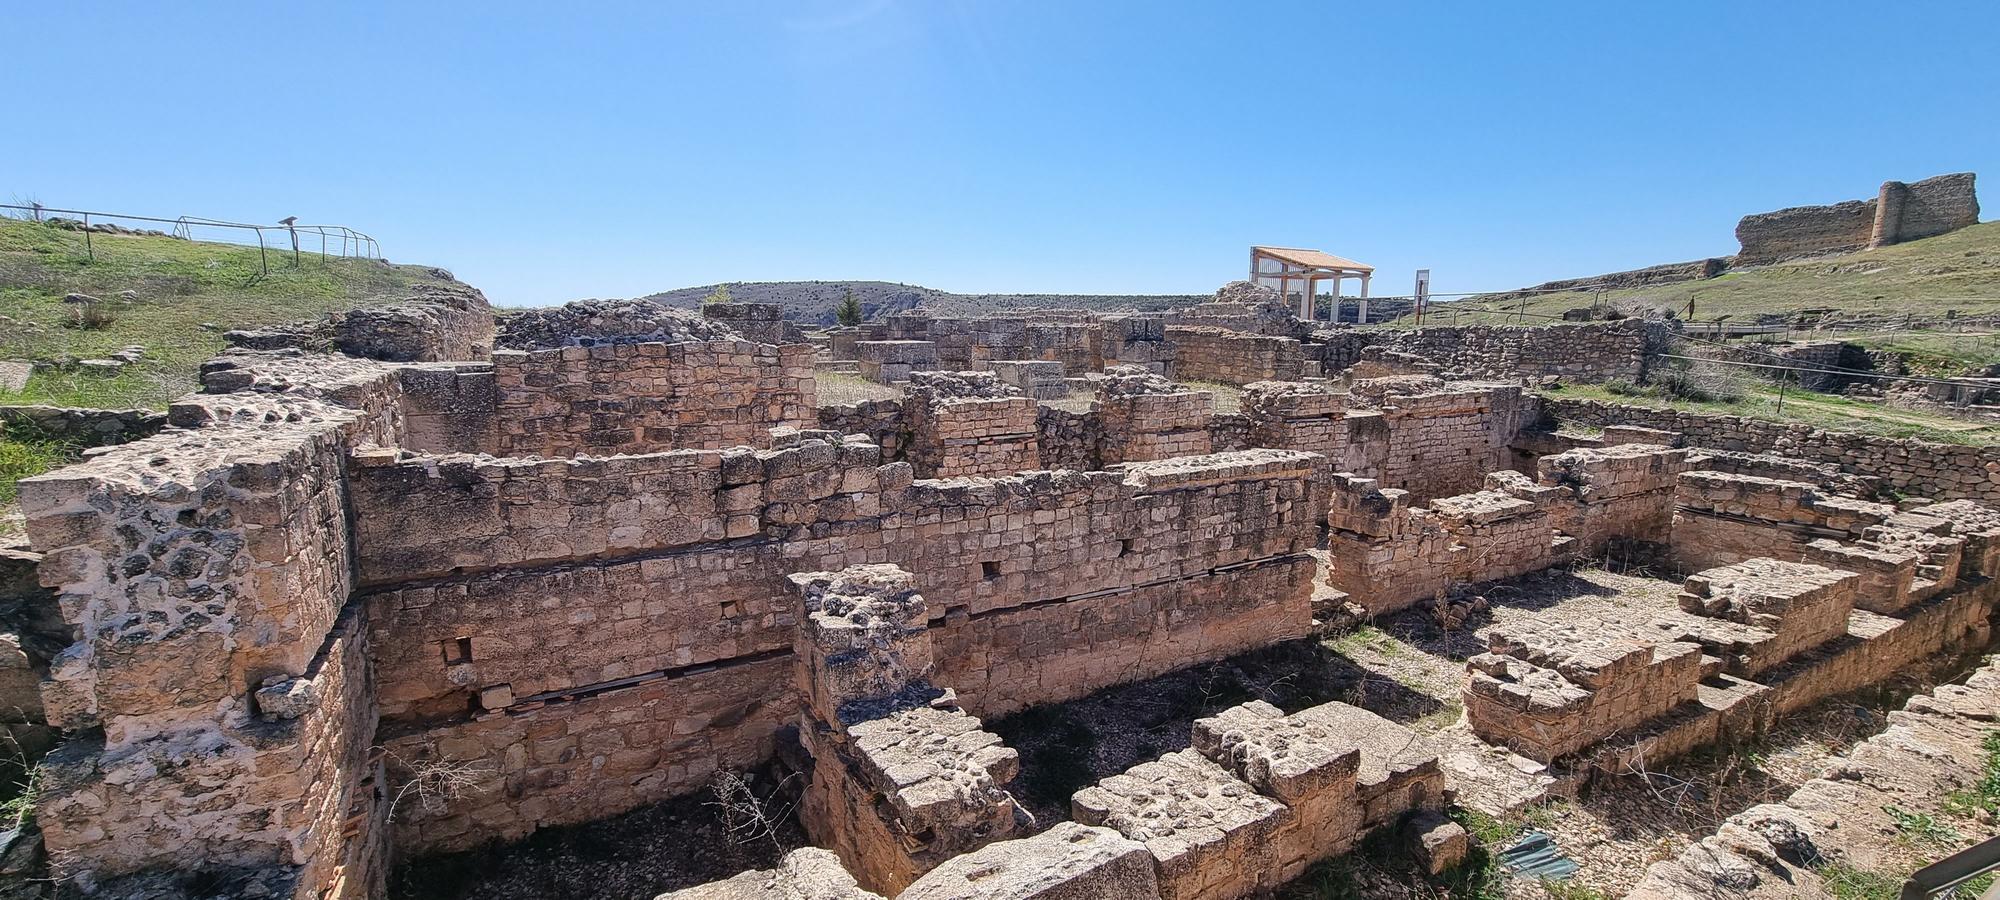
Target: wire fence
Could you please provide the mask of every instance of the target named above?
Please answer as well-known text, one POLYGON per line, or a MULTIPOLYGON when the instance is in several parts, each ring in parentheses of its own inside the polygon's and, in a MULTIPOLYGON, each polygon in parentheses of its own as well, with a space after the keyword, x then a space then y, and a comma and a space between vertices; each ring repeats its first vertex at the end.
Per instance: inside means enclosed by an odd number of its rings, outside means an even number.
POLYGON ((290 265, 296 269, 308 256, 317 255, 320 259, 343 258, 383 259, 378 241, 363 232, 341 225, 298 223, 295 216, 270 225, 236 222, 192 216, 170 218, 50 207, 34 202, 26 204, 0 204, 0 215, 79 231, 83 235, 85 256, 94 261, 99 251, 94 235, 146 234, 258 247, 261 272, 269 274, 272 255, 289 256, 290 265), (119 223, 129 223, 172 226, 170 232, 155 228, 132 228, 119 223))

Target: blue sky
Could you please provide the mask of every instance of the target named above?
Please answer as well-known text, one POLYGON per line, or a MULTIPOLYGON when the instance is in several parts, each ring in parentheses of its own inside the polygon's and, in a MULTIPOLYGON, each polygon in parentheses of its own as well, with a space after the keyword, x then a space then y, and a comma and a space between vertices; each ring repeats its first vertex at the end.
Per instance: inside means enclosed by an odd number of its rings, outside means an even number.
POLYGON ((1434 291, 1480 290, 1730 252, 1738 216, 1777 207, 1871 196, 1879 182, 1972 169, 2000 179, 2000 3, 1222 3, 923 0, 721 0, 705 3, 12 4, 7 11, 10 139, 0 142, 0 195, 71 207, 269 222, 289 214, 370 231, 393 260, 444 265, 506 305, 542 304, 729 280, 881 279, 978 292, 1204 292, 1240 275, 1252 242, 1316 247, 1377 265, 1377 294, 1404 292, 1417 266, 1434 269, 1434 291))

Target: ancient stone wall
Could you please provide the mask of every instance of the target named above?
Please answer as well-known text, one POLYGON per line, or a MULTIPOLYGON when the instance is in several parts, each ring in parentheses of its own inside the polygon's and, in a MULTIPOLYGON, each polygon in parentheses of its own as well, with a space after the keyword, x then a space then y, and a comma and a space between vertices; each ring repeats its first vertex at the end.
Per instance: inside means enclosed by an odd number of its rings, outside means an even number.
POLYGON ((1881 187, 1876 206, 1876 218, 1871 237, 1871 246, 1882 246, 1944 234, 1979 223, 1979 208, 1976 196, 1975 173, 1966 172, 1935 176, 1915 183, 1885 182, 1881 187))
POLYGON ((1207 381, 1241 385, 1259 381, 1299 381, 1305 376, 1303 351, 1299 341, 1289 337, 1264 336, 1208 326, 1168 326, 1165 330, 1166 339, 1175 346, 1175 377, 1183 381, 1207 381))
POLYGON ((1041 467, 1037 435, 1037 402, 989 372, 920 372, 912 374, 907 403, 911 433, 909 457, 919 478, 1009 474, 1041 467))
POLYGON ((1857 250, 1938 235, 1978 223, 1974 172, 1935 176, 1912 184, 1893 181, 1883 183, 1876 199, 1847 201, 1829 206, 1804 206, 1745 216, 1735 230, 1742 248, 1735 260, 1740 265, 1765 264, 1799 257, 1857 250))
POLYGON ((1939 500, 1966 499, 2000 503, 2000 446, 1957 445, 1863 434, 1826 431, 1799 424, 1544 396, 1541 407, 1558 419, 1596 426, 1637 425, 1681 434, 1688 446, 1779 455, 1834 464, 1855 475, 1878 479, 1881 484, 1900 493, 1939 500))
POLYGON ((593 815, 697 789, 714 768, 679 762, 673 747, 738 768, 767 757, 786 693, 777 674, 797 621, 782 579, 788 571, 892 561, 909 569, 928 602, 939 652, 938 683, 956 688, 969 709, 993 715, 1303 635, 1309 626, 1310 546, 1321 509, 1307 490, 1314 456, 1266 450, 1141 464, 1116 471, 910 482, 907 465, 877 466, 874 446, 804 437, 795 445, 764 451, 685 451, 601 460, 536 461, 364 454, 353 473, 359 565, 376 621, 378 678, 390 746, 413 759, 472 753, 492 774, 477 800, 398 819, 406 847, 460 846, 585 814, 563 798, 593 796, 593 815), (532 732, 527 745, 548 744, 540 756, 508 755, 508 742, 532 732), (665 751, 634 738, 635 729, 674 738, 665 751))
POLYGON ((1663 348, 1667 324, 1643 320, 1625 320, 1607 323, 1570 323, 1520 327, 1488 326, 1446 326, 1391 332, 1372 344, 1434 360, 1454 377, 1515 382, 1557 377, 1589 381, 1642 378, 1652 357, 1663 348))
POLYGON ((781 318, 781 307, 776 304, 744 303, 703 303, 700 314, 705 318, 723 323, 747 340, 762 344, 779 345, 806 342, 806 336, 799 327, 781 318))
POLYGON ((1600 621, 1553 621, 1543 620, 1489 633, 1489 652, 1467 660, 1471 675, 1464 693, 1468 726, 1481 737, 1545 764, 1596 744, 1613 734, 1628 731, 1695 700, 1702 675, 1701 647, 1693 643, 1648 640, 1622 633, 1600 621))
POLYGON ((762 443, 770 427, 811 427, 817 419, 811 345, 797 344, 777 347, 741 340, 703 343, 637 343, 531 351, 502 351, 494 354, 496 440, 491 452, 505 456, 554 456, 640 453, 672 448, 709 448, 762 443))
POLYGON ((1137 367, 1114 367, 1099 384, 1094 409, 1102 424, 1100 459, 1105 465, 1209 454, 1211 448, 1209 431, 1213 402, 1212 392, 1186 390, 1151 372, 1137 367))
POLYGON ((1878 201, 1853 200, 1827 206, 1803 206, 1744 216, 1734 230, 1740 246, 1736 259, 1738 265, 1761 265, 1798 257, 1858 250, 1868 246, 1874 232, 1878 201))
POLYGON ((243 353, 205 373, 246 393, 194 396, 176 404, 169 417, 196 429, 164 432, 20 484, 29 537, 44 555, 39 578, 54 590, 76 641, 54 659, 42 696, 50 723, 72 734, 46 761, 37 815, 49 852, 76 861, 76 877, 90 885, 164 866, 183 871, 250 866, 320 897, 327 884, 346 885, 328 896, 364 896, 375 874, 359 870, 346 882, 339 866, 379 857, 380 780, 371 753, 374 716, 358 610, 348 604, 352 558, 346 530, 345 448, 356 441, 396 438, 396 379, 367 362, 331 362, 305 387, 283 387, 315 364, 311 359, 243 353))
POLYGON ((822 405, 818 407, 818 428, 846 435, 862 435, 881 448, 883 458, 890 461, 901 459, 910 441, 912 427, 903 398, 886 398, 843 405, 822 405))
MULTIPOLYGON (((1384 485, 1410 491, 1420 499, 1447 496, 1481 487, 1487 472, 1508 468, 1512 461, 1511 442, 1528 420, 1529 404, 1516 386, 1476 382, 1443 382, 1418 375, 1356 382, 1351 389, 1351 406, 1373 409, 1386 433, 1386 446, 1376 456, 1371 447, 1368 458, 1379 461, 1379 469, 1369 472, 1384 485)), ((1367 424, 1349 421, 1349 440, 1352 444, 1370 428, 1367 424)))
POLYGON ((1672 539, 1672 557, 1675 565, 1687 573, 1731 564, 1755 557, 1799 559, 1814 539, 1827 538, 1843 543, 1860 540, 1869 527, 1881 524, 1896 512, 1891 506, 1818 493, 1810 484, 1695 470, 1680 476, 1672 539))
POLYGON ((906 382, 912 372, 939 369, 939 358, 936 344, 928 341, 908 340, 883 340, 879 341, 859 341, 854 344, 855 356, 861 376, 867 380, 883 384, 906 382))
POLYGON ((1170 753, 1076 792, 1071 803, 1076 822, 1109 828, 1143 845, 1153 861, 1162 898, 1235 898, 1271 891, 1298 877, 1315 862, 1343 853, 1370 829, 1396 821, 1409 810, 1438 808, 1444 801, 1444 783, 1435 752, 1409 730, 1358 708, 1334 701, 1289 715, 1256 701, 1195 721, 1191 748, 1170 753))

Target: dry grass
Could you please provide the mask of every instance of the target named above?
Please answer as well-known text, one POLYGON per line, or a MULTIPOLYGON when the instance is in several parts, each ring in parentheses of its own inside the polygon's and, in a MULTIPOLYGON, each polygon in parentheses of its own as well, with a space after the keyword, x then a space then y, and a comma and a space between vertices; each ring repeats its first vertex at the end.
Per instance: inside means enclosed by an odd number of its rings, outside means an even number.
POLYGON ((815 373, 816 403, 821 406, 838 406, 851 405, 873 400, 902 398, 903 392, 898 388, 869 381, 856 375, 822 371, 815 373))

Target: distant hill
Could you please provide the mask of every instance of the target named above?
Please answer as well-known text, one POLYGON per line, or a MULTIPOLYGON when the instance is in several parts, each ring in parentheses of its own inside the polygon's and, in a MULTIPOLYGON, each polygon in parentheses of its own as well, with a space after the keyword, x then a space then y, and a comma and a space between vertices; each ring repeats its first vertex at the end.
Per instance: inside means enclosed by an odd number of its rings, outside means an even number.
MULTIPOLYGON (((869 320, 878 321, 898 312, 920 307, 951 316, 974 316, 1015 308, 1081 308, 1102 311, 1124 310, 1159 311, 1206 301, 1213 295, 973 294, 959 294, 921 286, 877 281, 801 281, 793 282, 732 282, 727 285, 733 301, 778 304, 787 319, 807 325, 835 325, 834 311, 849 289, 854 292, 869 320)), ((650 294, 645 299, 694 309, 719 286, 705 285, 650 294)))

